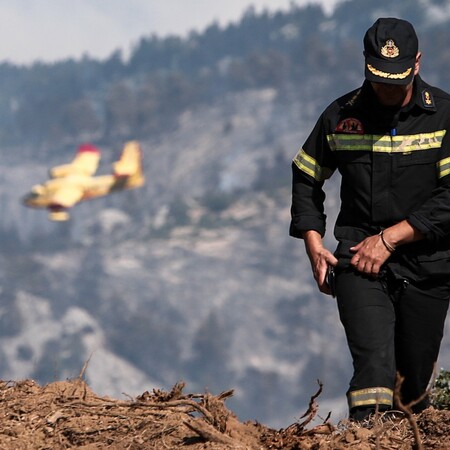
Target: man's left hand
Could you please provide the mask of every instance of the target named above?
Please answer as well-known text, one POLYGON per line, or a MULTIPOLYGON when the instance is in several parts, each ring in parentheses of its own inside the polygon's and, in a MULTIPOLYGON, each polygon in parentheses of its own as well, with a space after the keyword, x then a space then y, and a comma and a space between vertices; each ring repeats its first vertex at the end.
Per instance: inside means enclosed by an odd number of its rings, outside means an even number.
POLYGON ((350 248, 350 251, 355 253, 351 260, 351 265, 358 271, 374 277, 378 276, 381 267, 390 256, 391 252, 384 245, 380 235, 374 235, 367 238, 355 246, 350 248))

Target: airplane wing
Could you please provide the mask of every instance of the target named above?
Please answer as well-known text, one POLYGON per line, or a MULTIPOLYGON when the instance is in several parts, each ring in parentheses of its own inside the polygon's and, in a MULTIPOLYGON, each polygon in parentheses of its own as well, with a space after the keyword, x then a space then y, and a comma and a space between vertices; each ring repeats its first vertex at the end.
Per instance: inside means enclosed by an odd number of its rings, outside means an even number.
POLYGON ((71 163, 53 167, 50 171, 50 178, 60 178, 75 174, 91 176, 95 173, 98 167, 100 159, 100 150, 91 144, 84 144, 79 146, 76 156, 71 163))
POLYGON ((69 208, 73 206, 82 199, 84 192, 82 188, 71 185, 66 185, 68 186, 63 186, 56 191, 54 195, 52 195, 50 203, 51 207, 58 207, 69 208))

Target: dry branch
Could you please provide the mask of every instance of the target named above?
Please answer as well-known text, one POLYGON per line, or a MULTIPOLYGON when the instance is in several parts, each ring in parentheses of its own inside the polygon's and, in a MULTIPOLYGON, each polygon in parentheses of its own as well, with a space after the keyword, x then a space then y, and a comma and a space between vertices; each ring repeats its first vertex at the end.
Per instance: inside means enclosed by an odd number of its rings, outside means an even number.
POLYGON ((416 445, 415 446, 416 450, 423 450, 424 448, 421 441, 420 432, 412 410, 413 406, 421 401, 429 394, 428 391, 424 392, 419 398, 411 402, 406 405, 402 402, 400 393, 401 391, 401 387, 403 383, 405 378, 398 373, 397 373, 395 386, 394 397, 396 403, 400 411, 404 413, 413 431, 415 441, 416 445))
POLYGON ((312 421, 316 415, 318 410, 318 405, 316 399, 321 393, 323 388, 323 384, 318 379, 319 388, 317 392, 311 397, 307 411, 299 419, 307 418, 304 421, 295 423, 286 428, 286 432, 292 432, 297 435, 298 435, 304 432, 306 425, 312 421))
POLYGON ((207 441, 232 446, 231 448, 236 449, 244 448, 236 440, 229 436, 217 430, 211 425, 203 421, 198 421, 191 419, 183 422, 187 427, 199 435, 199 436, 207 441))

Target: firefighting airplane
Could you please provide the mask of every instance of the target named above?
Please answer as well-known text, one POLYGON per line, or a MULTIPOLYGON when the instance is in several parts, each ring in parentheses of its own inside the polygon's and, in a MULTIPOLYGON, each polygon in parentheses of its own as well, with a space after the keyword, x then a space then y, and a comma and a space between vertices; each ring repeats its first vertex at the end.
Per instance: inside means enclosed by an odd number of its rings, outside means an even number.
POLYGON ((75 157, 71 163, 54 167, 49 171, 50 179, 43 184, 35 185, 29 194, 24 197, 23 201, 26 206, 38 208, 45 208, 49 210, 49 219, 55 221, 65 221, 69 219, 69 214, 67 210, 79 202, 97 197, 104 196, 116 191, 138 188, 144 185, 145 180, 142 170, 140 144, 136 141, 129 141, 124 146, 120 159, 113 163, 113 173, 108 175, 93 176, 98 167, 100 159, 100 152, 94 145, 86 144, 80 146, 75 157))

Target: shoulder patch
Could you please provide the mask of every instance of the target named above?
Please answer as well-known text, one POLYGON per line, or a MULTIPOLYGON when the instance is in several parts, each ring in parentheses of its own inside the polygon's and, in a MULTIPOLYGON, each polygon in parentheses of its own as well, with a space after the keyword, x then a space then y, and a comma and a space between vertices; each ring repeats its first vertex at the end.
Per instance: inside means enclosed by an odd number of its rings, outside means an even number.
POLYGON ((360 120, 353 118, 347 118, 338 123, 336 127, 335 131, 340 133, 355 134, 364 134, 364 129, 363 125, 360 120))
POLYGON ((424 107, 429 108, 434 108, 435 106, 433 97, 430 91, 426 89, 422 91, 422 99, 424 107))

